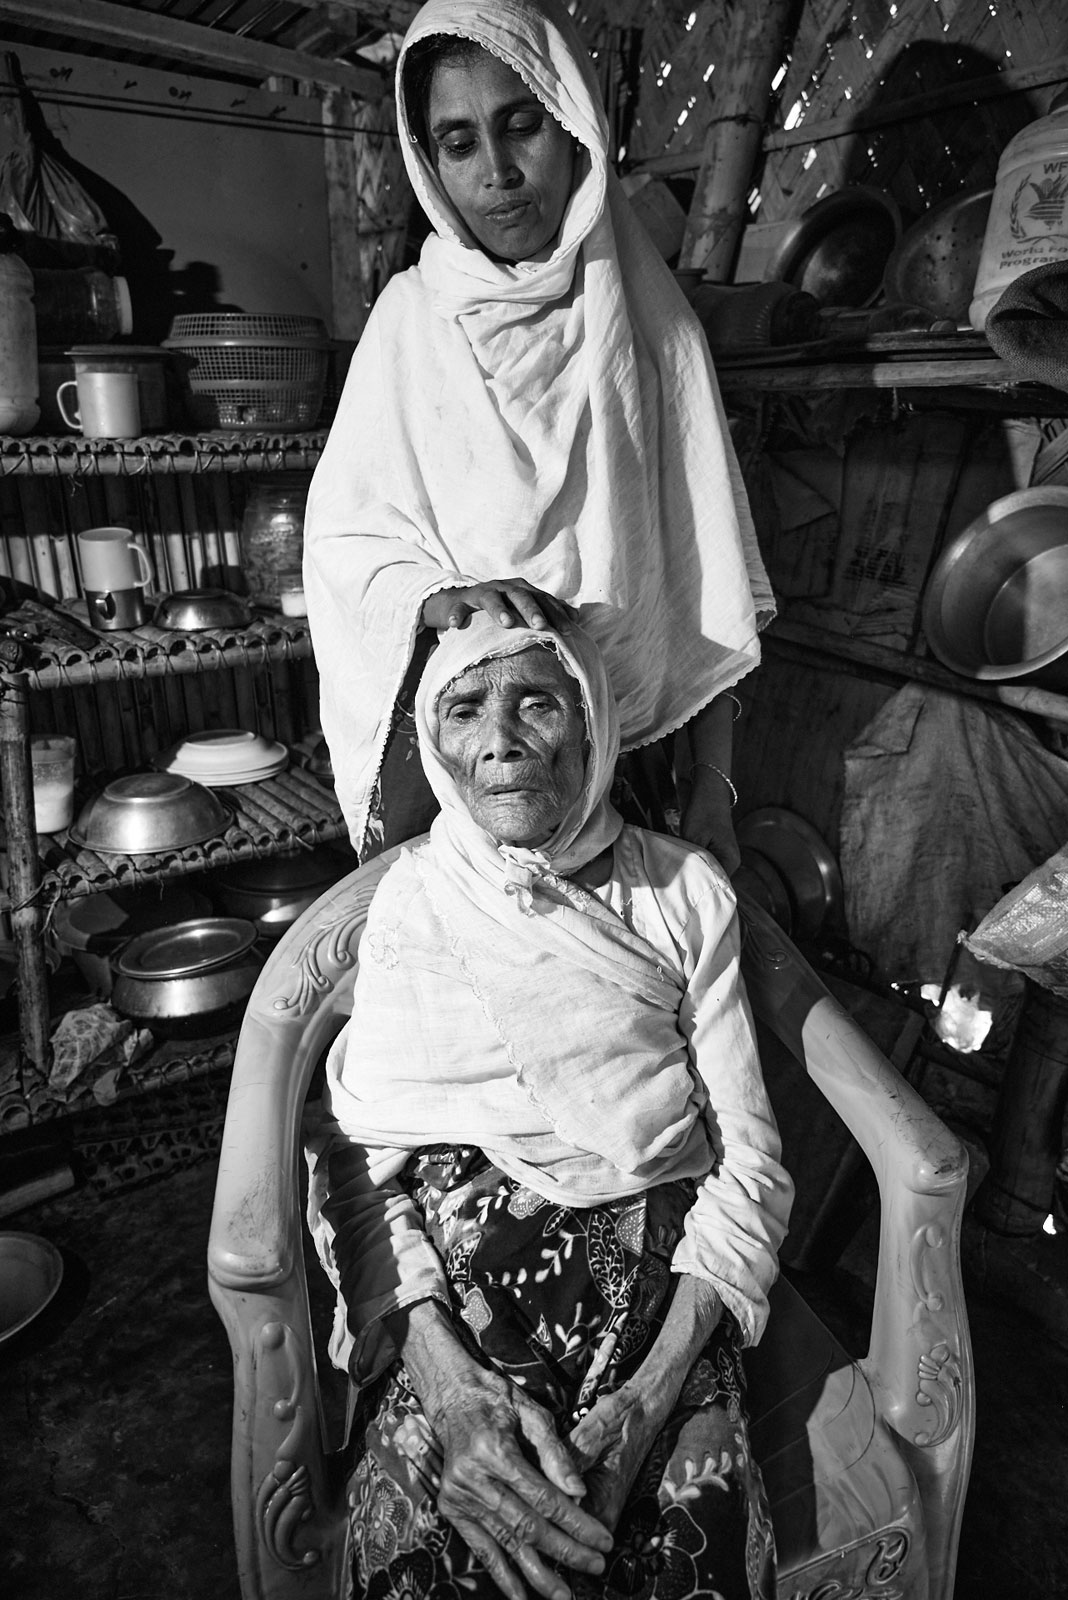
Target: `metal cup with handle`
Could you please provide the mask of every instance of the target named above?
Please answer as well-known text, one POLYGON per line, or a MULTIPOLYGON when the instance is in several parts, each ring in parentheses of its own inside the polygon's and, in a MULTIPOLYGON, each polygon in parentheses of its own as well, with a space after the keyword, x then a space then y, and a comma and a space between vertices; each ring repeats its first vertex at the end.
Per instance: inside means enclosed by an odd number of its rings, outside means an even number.
POLYGON ((90 624, 97 630, 107 631, 138 626, 145 621, 144 588, 153 582, 153 571, 148 552, 130 529, 118 527, 102 527, 83 531, 77 537, 82 579, 90 624))

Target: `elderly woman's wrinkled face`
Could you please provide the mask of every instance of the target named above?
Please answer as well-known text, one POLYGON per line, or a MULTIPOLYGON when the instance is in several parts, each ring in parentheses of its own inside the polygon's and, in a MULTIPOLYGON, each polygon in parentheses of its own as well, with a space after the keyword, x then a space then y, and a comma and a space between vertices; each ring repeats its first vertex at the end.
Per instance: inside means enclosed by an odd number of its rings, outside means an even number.
POLYGON ((438 699, 438 748, 474 820, 500 843, 536 847, 547 842, 581 793, 585 772, 585 728, 576 685, 552 650, 537 647, 479 664, 458 677, 438 699))
POLYGON ((474 57, 439 63, 432 76, 427 111, 432 161, 443 188, 477 242, 497 259, 513 262, 531 258, 552 241, 559 230, 573 183, 574 141, 515 72, 495 55, 481 49, 474 57))

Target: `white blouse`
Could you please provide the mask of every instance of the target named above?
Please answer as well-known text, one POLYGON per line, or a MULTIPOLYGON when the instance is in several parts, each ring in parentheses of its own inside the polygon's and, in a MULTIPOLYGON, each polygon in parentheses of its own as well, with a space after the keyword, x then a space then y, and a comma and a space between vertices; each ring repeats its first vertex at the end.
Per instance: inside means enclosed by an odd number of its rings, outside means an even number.
MULTIPOLYGON (((701 1149, 713 1151, 712 1166, 693 1171, 693 1140, 680 1151, 679 1168, 664 1173, 661 1181, 691 1175, 701 1181, 673 1259, 672 1268, 712 1282, 748 1344, 758 1342, 767 1319, 768 1293, 777 1275, 777 1254, 787 1228, 794 1187, 780 1160, 781 1145, 761 1074, 752 1019, 739 969, 740 933, 733 892, 719 865, 706 853, 675 839, 627 826, 615 844, 612 877, 598 895, 635 932, 681 967, 686 981, 678 1019, 703 1105, 701 1149)), ((344 1029, 330 1054, 323 1116, 307 1146, 310 1171, 309 1218, 321 1260, 339 1292, 330 1356, 358 1382, 367 1383, 392 1360, 394 1353, 380 1323, 390 1312, 425 1298, 449 1299, 443 1265, 397 1175, 409 1156, 351 1140, 344 1132, 345 1072, 358 1071, 359 1045, 344 1029)), ((529 1149, 531 1102, 515 1079, 504 1073, 493 1085, 499 1128, 507 1128, 510 1108, 522 1133, 510 1160, 508 1133, 495 1134, 489 1159, 523 1183, 522 1151, 529 1149)))

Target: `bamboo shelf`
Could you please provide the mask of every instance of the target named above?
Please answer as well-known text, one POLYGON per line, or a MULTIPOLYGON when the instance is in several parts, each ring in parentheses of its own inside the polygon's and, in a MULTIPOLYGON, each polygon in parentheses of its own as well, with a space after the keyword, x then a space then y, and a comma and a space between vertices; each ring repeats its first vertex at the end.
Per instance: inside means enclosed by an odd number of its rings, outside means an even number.
POLYGON ((159 434, 129 439, 99 439, 76 436, 0 436, 0 476, 66 477, 70 476, 135 477, 233 472, 268 472, 311 469, 316 465, 326 440, 326 429, 304 432, 256 431, 159 434))
POLYGON ((1068 696, 1036 685, 999 681, 982 681, 963 677, 934 660, 778 616, 763 635, 768 647, 779 655, 803 661, 819 656, 848 672, 857 671, 891 683, 920 682, 931 687, 1068 726, 1068 696))
POLYGON ((4 1134, 47 1123, 105 1113, 108 1107, 206 1079, 222 1080, 232 1067, 236 1046, 236 1033, 189 1041, 159 1041, 151 1052, 123 1070, 107 1098, 98 1098, 97 1089, 106 1066, 90 1067, 71 1089, 60 1094, 51 1089, 43 1073, 20 1070, 17 1038, 0 1039, 0 1128, 4 1134))
POLYGON ((1018 414, 1063 414, 1068 408, 1068 398, 1063 391, 1023 380, 1011 364, 998 357, 980 334, 963 331, 950 335, 878 334, 852 346, 831 339, 807 345, 713 352, 717 374, 724 393, 735 395, 809 394, 843 389, 893 391, 941 390, 943 405, 958 404, 963 393, 996 398, 1018 414))
POLYGON ((276 776, 256 783, 215 791, 231 811, 231 820, 224 833, 203 843, 149 855, 106 855, 75 845, 66 834, 52 836, 46 849, 38 895, 41 904, 119 888, 138 888, 194 873, 212 870, 236 862, 291 853, 348 838, 345 823, 334 794, 311 774, 296 766, 276 776))
POLYGON ((45 606, 36 601, 26 601, 0 619, 0 684, 36 691, 179 674, 254 668, 273 663, 310 659, 312 648, 307 619, 265 611, 244 627, 193 632, 163 630, 150 624, 135 629, 98 633, 81 620, 76 605, 45 606))

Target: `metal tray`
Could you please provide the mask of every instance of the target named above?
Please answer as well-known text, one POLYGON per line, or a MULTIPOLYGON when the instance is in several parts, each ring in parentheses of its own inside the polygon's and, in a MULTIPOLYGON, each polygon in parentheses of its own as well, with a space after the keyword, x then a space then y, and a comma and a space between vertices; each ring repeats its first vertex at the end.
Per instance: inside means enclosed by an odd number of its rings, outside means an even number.
POLYGON ((791 901, 793 938, 813 939, 828 922, 841 922, 844 908, 844 893, 838 864, 832 852, 816 828, 801 816, 787 809, 773 806, 758 809, 741 820, 736 830, 739 848, 756 850, 776 867, 784 882, 791 901))

